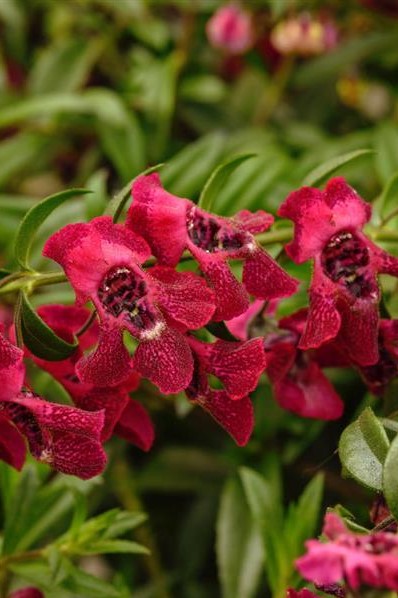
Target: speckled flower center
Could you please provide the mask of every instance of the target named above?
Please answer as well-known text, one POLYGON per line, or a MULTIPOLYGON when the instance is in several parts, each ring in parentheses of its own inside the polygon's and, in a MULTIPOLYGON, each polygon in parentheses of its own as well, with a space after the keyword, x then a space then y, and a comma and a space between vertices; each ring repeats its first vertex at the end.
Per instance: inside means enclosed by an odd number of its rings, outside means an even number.
POLYGON ((214 218, 203 215, 196 208, 192 208, 188 213, 187 218, 187 227, 189 237, 193 244, 199 248, 210 253, 214 253, 220 251, 235 251, 240 249, 250 242, 249 236, 244 232, 234 229, 228 225, 222 226, 214 218))
POLYGON ((352 232, 346 231, 341 231, 330 238, 323 250, 321 260, 323 271, 332 281, 346 288, 353 297, 360 298, 366 298, 377 293, 377 286, 374 278, 368 268, 370 261, 368 248, 364 242, 352 232))
POLYGON ((148 297, 148 288, 144 279, 138 274, 126 267, 117 267, 110 270, 104 278, 98 290, 98 297, 106 311, 117 319, 122 313, 125 320, 139 330, 148 330, 154 328, 157 322, 157 316, 156 311, 148 297))

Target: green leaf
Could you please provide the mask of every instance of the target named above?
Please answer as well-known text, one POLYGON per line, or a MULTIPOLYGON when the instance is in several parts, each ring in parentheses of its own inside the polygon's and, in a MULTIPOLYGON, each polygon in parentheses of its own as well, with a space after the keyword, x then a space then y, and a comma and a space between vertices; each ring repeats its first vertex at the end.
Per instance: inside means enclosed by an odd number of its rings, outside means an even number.
POLYGON ((12 499, 8 504, 8 509, 6 513, 4 532, 4 538, 2 550, 3 554, 12 554, 29 526, 31 506, 36 492, 39 486, 39 482, 35 466, 27 465, 20 475, 19 482, 15 489, 12 499))
POLYGON ((394 122, 384 122, 379 125, 375 132, 374 146, 376 151, 374 159, 377 172, 383 184, 387 184, 391 178, 398 169, 398 128, 394 122))
POLYGON ((333 173, 340 168, 365 155, 373 154, 375 150, 369 149, 360 149, 345 154, 343 155, 332 158, 323 164, 319 166, 306 175, 303 181, 303 186, 318 186, 333 173))
POLYGON ((383 220, 388 218, 390 214, 396 211, 398 203, 398 171, 391 176, 384 187, 381 195, 378 201, 379 209, 383 220))
MULTIPOLYGON (((32 164, 37 170, 38 162, 45 153, 48 142, 44 135, 37 133, 33 133, 24 131, 0 142, 0 161, 1 165, 0 174, 0 185, 4 185, 11 179, 22 172, 24 176, 30 173, 32 169, 32 164)), ((1 108, 0 110, 0 119, 1 117, 1 108)))
POLYGON ((84 596, 84 598, 122 598, 120 591, 116 589, 113 585, 86 572, 79 569, 70 563, 68 563, 68 576, 62 583, 62 587, 70 591, 75 596, 84 596))
POLYGON ((241 467, 239 471, 248 504, 255 524, 262 537, 265 557, 265 567, 269 584, 275 594, 278 590, 280 585, 286 577, 283 572, 287 569, 285 540, 282 528, 282 506, 280 500, 275 500, 275 494, 273 489, 266 479, 256 472, 245 467, 241 467))
POLYGON ((102 215, 106 209, 108 197, 107 192, 107 183, 108 173, 104 170, 98 170, 90 176, 86 183, 87 188, 91 190, 92 194, 87 194, 86 199, 86 218, 89 220, 102 215))
POLYGON ((91 193, 91 191, 86 189, 72 189, 59 192, 44 199, 32 207, 27 213, 23 219, 17 231, 15 242, 15 256, 22 269, 31 270, 29 263, 29 256, 34 237, 39 227, 52 212, 59 206, 67 200, 76 196, 91 193))
POLYGON ((359 418, 345 429, 340 439, 339 446, 339 455, 343 466, 348 474, 362 484, 370 488, 377 490, 382 490, 383 463, 389 447, 389 442, 382 425, 374 415, 370 408, 366 408, 362 413, 359 418))
POLYGON ((140 554, 150 554, 149 550, 142 545, 132 541, 126 540, 97 540, 99 541, 94 541, 87 546, 80 547, 79 545, 72 549, 73 554, 81 555, 121 553, 140 554))
POLYGON ((321 508, 324 485, 324 476, 321 474, 317 474, 306 487, 299 499, 296 505, 291 505, 285 522, 285 535, 289 549, 291 560, 292 572, 294 568, 294 560, 303 552, 304 542, 315 534, 321 508))
POLYGON ((392 515, 398 519, 398 434, 392 442, 386 457, 383 470, 383 492, 392 515))
POLYGON ((211 211, 214 203, 229 177, 240 164, 253 157, 257 154, 249 153, 251 154, 243 154, 235 157, 225 162, 216 168, 210 176, 201 192, 198 204, 203 210, 211 211))
POLYGON ((241 486, 236 478, 231 478, 226 484, 222 494, 216 529, 216 549, 219 573, 223 598, 252 598, 256 593, 262 569, 263 555, 261 537, 254 523, 241 486))
POLYGON ((77 341, 73 344, 68 342, 56 335, 52 329, 45 323, 35 311, 28 299, 25 292, 21 291, 21 326, 24 343, 33 354, 44 359, 51 361, 56 361, 65 359, 71 355, 76 349, 78 345, 77 341))

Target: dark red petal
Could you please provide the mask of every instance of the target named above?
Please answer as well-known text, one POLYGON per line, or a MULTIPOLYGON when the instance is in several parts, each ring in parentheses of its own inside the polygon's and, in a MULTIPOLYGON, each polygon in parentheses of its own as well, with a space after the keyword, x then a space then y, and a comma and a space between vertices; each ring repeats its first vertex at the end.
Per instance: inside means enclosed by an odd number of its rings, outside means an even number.
POLYGON ((27 438, 32 455, 39 460, 50 464, 57 470, 86 479, 98 474, 103 470, 106 462, 106 456, 99 441, 104 422, 104 412, 88 412, 72 407, 50 403, 38 397, 29 397, 25 395, 21 395, 13 401, 7 404, 10 416, 18 428, 27 438))
POLYGON ((43 250, 43 255, 52 259, 61 265, 65 269, 69 256, 70 252, 74 251, 77 245, 80 244, 85 237, 90 234, 90 226, 86 223, 76 223, 67 225, 52 235, 47 241, 43 250))
POLYGON ((176 266, 186 245, 187 232, 186 227, 186 211, 191 202, 174 196, 163 189, 158 174, 154 173, 149 175, 138 177, 132 185, 133 202, 128 212, 126 226, 145 238, 151 247, 153 253, 158 259, 159 263, 171 266, 176 266))
POLYGON ((378 341, 378 328, 379 320, 378 305, 374 300, 357 299, 353 305, 343 302, 339 303, 339 307, 342 318, 342 322, 339 336, 339 340, 343 345, 349 357, 358 364, 365 366, 374 364, 379 360, 378 341))
POLYGON ((147 242, 140 236, 136 234, 125 226, 121 224, 115 224, 110 216, 102 216, 92 220, 90 223, 99 233, 102 239, 114 244, 128 247, 136 256, 137 261, 141 263, 148 259, 151 254, 151 250, 147 242))
POLYGON ((201 269, 205 275, 210 285, 215 290, 216 310, 213 316, 214 321, 228 320, 237 316, 246 311, 249 306, 249 297, 243 285, 235 278, 227 264, 221 259, 216 256, 202 252, 197 252, 197 258, 200 264, 201 269), (198 258, 199 254, 203 254, 198 258))
POLYGON ((274 221, 274 217, 263 210, 259 210, 253 213, 248 210, 242 210, 236 214, 233 219, 238 222, 240 226, 250 233, 255 234, 260 233, 267 230, 272 225, 274 221))
POLYGON ((185 327, 185 331, 199 328, 208 323, 215 310, 215 298, 214 293, 207 285, 205 280, 191 272, 177 272, 171 268, 159 266, 150 269, 148 273, 163 284, 157 285, 156 302, 166 316, 180 323, 185 327))
POLYGON ((119 384, 126 380, 131 373, 131 359, 123 341, 122 331, 116 327, 102 327, 100 333, 99 344, 94 352, 82 358, 76 365, 76 371, 82 382, 92 384, 95 386, 105 387, 114 386, 119 384))
POLYGON ((15 591, 8 595, 8 598, 45 598, 44 594, 38 589, 34 587, 27 587, 15 591))
POLYGON ((82 384, 82 392, 78 392, 79 385, 74 384, 73 400, 76 406, 87 411, 104 411, 104 424, 101 435, 101 441, 104 442, 110 438, 119 419, 129 401, 129 396, 124 390, 116 388, 108 388, 92 387, 87 391, 87 385, 82 384))
POLYGON ((16 469, 21 470, 24 464, 26 457, 26 445, 22 436, 14 425, 6 418, 0 415, 0 459, 4 461, 16 469))
POLYGON ((309 187, 304 187, 291 193, 282 204, 277 212, 279 216, 292 220, 295 225, 293 240, 285 247, 287 254, 297 263, 302 263, 313 257, 322 250, 325 243, 332 235, 330 223, 332 219, 332 213, 330 208, 326 203, 324 194, 320 190, 309 187))
POLYGON ((135 352, 133 359, 133 368, 144 377, 148 378, 152 382, 165 394, 178 393, 187 387, 191 381, 193 370, 193 360, 191 351, 187 341, 182 334, 171 328, 166 328, 159 337, 151 340, 142 341, 135 352))
POLYGON ((276 383, 286 376, 293 365, 296 358, 297 352, 296 344, 288 339, 284 340, 282 336, 280 341, 275 341, 268 349, 267 344, 267 336, 265 342, 267 365, 266 371, 270 379, 273 383, 276 383))
POLYGON ((239 446, 245 446, 249 440, 253 430, 254 424, 254 416, 253 407, 249 397, 245 397, 239 400, 232 401, 227 392, 222 390, 218 391, 211 390, 206 397, 202 397, 194 402, 201 405, 215 420, 222 427, 229 433, 239 446))
POLYGON ((299 284, 297 280, 291 277, 262 249, 258 248, 245 259, 243 270, 243 283, 249 293, 260 299, 267 300, 276 298, 289 296, 296 292, 299 284))
POLYGON ((12 399, 20 390, 23 384, 25 372, 23 361, 23 351, 12 344, 2 335, 0 333, 0 377, 1 381, 0 388, 0 400, 12 399))
POLYGON ((307 323, 303 334, 300 340, 298 347, 303 350, 319 347, 326 342, 336 337, 339 331, 341 323, 341 318, 334 301, 333 297, 320 295, 313 291, 310 296, 310 305, 307 323))
POLYGON ((299 366, 297 371, 291 376, 288 375, 279 381, 274 387, 275 396, 278 402, 283 408, 293 412, 303 417, 325 420, 332 420, 341 417, 343 412, 344 406, 340 398, 329 381, 314 361, 310 361, 306 366, 299 366))
POLYGON ((149 451, 152 446, 154 439, 154 429, 152 421, 144 407, 141 404, 134 400, 130 399, 120 417, 115 429, 115 433, 122 438, 133 444, 144 451, 149 451))
POLYGON ((232 399, 240 399, 256 388, 259 379, 266 366, 266 360, 263 345, 263 339, 258 338, 243 342, 229 342, 220 340, 209 347, 208 365, 209 371, 221 380, 227 392, 232 399))

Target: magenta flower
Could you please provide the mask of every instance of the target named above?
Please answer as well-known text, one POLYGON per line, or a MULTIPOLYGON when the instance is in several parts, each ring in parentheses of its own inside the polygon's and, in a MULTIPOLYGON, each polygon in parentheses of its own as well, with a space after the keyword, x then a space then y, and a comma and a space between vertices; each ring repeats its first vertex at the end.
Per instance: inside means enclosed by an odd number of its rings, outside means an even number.
POLYGON ((8 595, 8 598, 45 598, 44 594, 38 589, 34 587, 26 587, 15 591, 8 595))
POLYGON ((242 54, 248 51, 254 42, 254 32, 251 15, 247 12, 243 10, 236 4, 226 4, 218 9, 207 22, 206 29, 207 36, 212 46, 224 50, 233 54, 242 54))
POLYGON ((183 334, 187 330, 199 328, 208 322, 214 311, 214 297, 204 280, 190 272, 179 273, 170 268, 154 267, 146 271, 139 265, 149 257, 151 251, 145 241, 122 225, 115 225, 110 217, 104 216, 85 223, 68 225, 52 236, 45 245, 44 254, 62 265, 74 289, 78 306, 91 299, 98 312, 100 323, 100 337, 96 351, 80 360, 75 367, 82 381, 101 387, 116 385, 127 379, 133 369, 156 384, 164 394, 182 391, 189 383, 193 369, 193 360, 189 346, 183 334), (139 343, 131 361, 123 342, 122 334, 126 329, 139 343))
POLYGON ((327 541, 312 540, 306 541, 307 553, 296 561, 296 566, 303 577, 321 586, 343 582, 350 588, 357 590, 363 586, 367 586, 394 590, 398 590, 398 535, 388 532, 376 532, 372 534, 360 534, 349 531, 343 521, 334 513, 328 513, 325 517, 323 533, 327 541))
POLYGON ((279 209, 279 215, 291 219, 295 224, 294 240, 285 248, 296 264, 314 258, 314 270, 310 291, 310 309, 306 327, 299 344, 300 349, 318 348, 327 341, 333 339, 339 334, 339 339, 352 361, 362 365, 372 365, 378 361, 378 306, 380 295, 376 274, 385 273, 398 277, 398 260, 373 244, 360 230, 371 217, 371 209, 342 178, 333 178, 327 185, 325 191, 307 187, 291 193, 279 209))
POLYGON ((325 420, 336 419, 342 415, 344 405, 340 398, 327 378, 323 373, 317 361, 317 356, 315 352, 304 352, 298 348, 299 341, 307 319, 308 310, 301 310, 277 322, 274 318, 276 304, 272 305, 263 314, 263 305, 262 301, 255 301, 246 313, 228 322, 228 327, 235 336, 242 339, 250 338, 252 331, 256 334, 264 334, 263 342, 267 361, 266 371, 271 382, 275 397, 280 406, 301 416, 325 420))
POLYGON ((245 342, 229 342, 219 340, 212 344, 206 344, 193 337, 188 338, 194 357, 194 373, 190 385, 185 391, 189 399, 204 408, 234 439, 238 445, 243 446, 248 442, 254 426, 253 409, 250 399, 247 395, 256 388, 259 378, 265 367, 265 358, 261 339, 255 339, 245 342), (211 373, 223 383, 224 389, 219 391, 210 386, 208 377, 211 373))
MULTIPOLYGON (((145 451, 149 450, 153 444, 154 434, 153 424, 146 410, 129 396, 129 392, 136 390, 140 381, 140 376, 133 370, 127 380, 115 387, 97 387, 92 384, 81 382, 76 374, 76 363, 83 357, 83 352, 97 343, 99 331, 98 324, 95 320, 86 332, 79 336, 79 345, 74 353, 67 359, 60 361, 47 361, 31 355, 32 359, 43 369, 48 372, 67 390, 76 406, 87 411, 95 411, 104 410, 105 418, 100 441, 105 442, 115 433, 145 451)), ((47 305, 39 308, 38 313, 52 330, 63 339, 70 342, 78 331, 90 317, 90 311, 81 307, 57 305, 47 305)))
POLYGON ((22 389, 24 380, 23 352, 0 335, 0 369, 2 383, 0 387, 0 424, 1 428, 0 457, 19 470, 24 463, 26 450, 24 438, 26 438, 32 455, 38 460, 49 464, 59 471, 87 479, 100 473, 105 466, 106 458, 100 440, 100 436, 104 421, 103 411, 91 413, 72 407, 47 402, 28 390, 22 389))
POLYGON ((215 291, 217 305, 213 320, 221 320, 230 319, 245 311, 249 307, 248 292, 259 298, 268 299, 290 295, 296 291, 297 284, 256 242, 253 234, 266 230, 273 223, 273 217, 262 210, 252 214, 247 211, 241 211, 233 218, 219 217, 202 210, 189 200, 176 197, 163 189, 158 174, 139 177, 132 186, 133 202, 128 212, 127 225, 135 232, 143 236, 148 242, 154 255, 160 263, 169 266, 175 266, 179 261, 184 249, 188 249, 197 261, 208 282, 215 291), (243 286, 233 275, 227 263, 229 259, 243 260, 243 286))

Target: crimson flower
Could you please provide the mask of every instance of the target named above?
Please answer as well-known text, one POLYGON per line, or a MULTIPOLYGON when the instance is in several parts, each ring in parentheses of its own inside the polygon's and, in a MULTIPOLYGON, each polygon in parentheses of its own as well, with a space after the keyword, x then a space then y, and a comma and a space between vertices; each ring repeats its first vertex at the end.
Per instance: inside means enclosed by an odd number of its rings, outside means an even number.
MULTIPOLYGON (((75 372, 76 363, 81 359, 84 351, 92 347, 98 340, 99 329, 98 324, 95 320, 86 331, 79 336, 79 345, 69 358, 61 361, 48 361, 31 355, 32 359, 43 369, 48 372, 67 390, 76 406, 88 411, 95 411, 104 410, 105 418, 101 436, 101 442, 108 440, 113 432, 146 451, 151 448, 154 438, 154 430, 150 417, 142 405, 130 398, 129 393, 137 388, 141 377, 133 371, 127 380, 117 386, 111 387, 99 387, 80 381, 75 372)), ((38 314, 55 333, 66 341, 71 342, 90 316, 90 311, 82 307, 58 305, 45 305, 38 308, 38 314)))
POLYGON ((379 352, 379 356, 378 360, 375 364, 367 366, 359 366, 358 369, 364 381, 370 390, 376 395, 383 395, 388 385, 398 374, 398 320, 393 320, 381 319, 379 327, 378 346, 379 352))
POLYGON ((264 334, 263 342, 267 361, 266 371, 272 384, 274 395, 280 406, 301 416, 325 420, 336 419, 342 415, 343 409, 343 403, 317 362, 317 355, 314 351, 306 352, 298 349, 299 341, 308 316, 308 310, 302 309, 288 317, 282 318, 278 323, 274 318, 276 307, 276 301, 263 313, 263 302, 255 301, 246 313, 228 322, 228 327, 237 338, 245 339, 250 338, 253 330, 255 335, 264 334))
POLYGON ((199 208, 191 201, 174 196, 163 189, 158 174, 153 174, 137 178, 132 187, 133 202, 129 210, 126 225, 146 239, 159 263, 169 266, 175 266, 179 261, 184 249, 188 249, 197 261, 207 280, 216 293, 216 310, 213 320, 225 320, 237 316, 249 307, 248 292, 259 298, 268 299, 290 295, 296 291, 297 282, 286 273, 256 242, 253 234, 266 230, 273 223, 273 217, 262 210, 253 214, 246 210, 240 212, 233 218, 228 218, 216 216, 199 208), (228 258, 243 260, 243 285, 234 277, 227 263, 228 258))
POLYGON ((305 588, 298 591, 297 591, 293 589, 288 589, 287 591, 286 598, 317 598, 319 597, 315 594, 314 594, 309 590, 305 588))
POLYGON ((243 54, 253 45, 254 39, 254 33, 251 15, 247 12, 243 10, 237 5, 232 3, 220 7, 212 16, 207 23, 206 27, 206 31, 209 41, 213 46, 235 54, 243 54))
POLYGON ((377 281, 377 274, 384 272, 398 277, 398 259, 390 255, 371 242, 361 231, 365 223, 369 221, 371 214, 371 206, 362 200, 352 188, 348 186, 343 178, 333 178, 327 185, 325 191, 307 187, 291 193, 279 209, 279 215, 291 219, 295 224, 294 239, 285 249, 296 264, 314 258, 314 270, 310 291, 310 309, 307 323, 299 344, 300 349, 316 348, 339 334, 339 339, 351 360, 361 365, 372 365, 378 361, 378 333, 380 292, 377 281))
POLYGON ((110 217, 105 216, 94 219, 90 222, 67 225, 48 239, 43 254, 56 261, 63 267, 75 291, 78 306, 91 300, 98 311, 100 322, 100 333, 98 346, 95 352, 81 359, 75 368, 82 381, 103 387, 116 385, 128 378, 133 369, 156 384, 164 394, 178 392, 187 386, 192 376, 193 360, 189 346, 183 334, 187 330, 199 328, 208 322, 214 311, 214 296, 203 279, 190 272, 179 273, 168 267, 154 267, 146 272, 140 265, 151 255, 148 244, 133 232, 121 225, 115 225, 110 217), (132 361, 124 344, 122 334, 125 329, 139 342, 132 361))
POLYGON ((349 588, 356 590, 363 586, 367 586, 394 590, 398 590, 398 535, 388 532, 377 532, 370 534, 359 534, 350 531, 339 517, 333 513, 328 513, 325 517, 323 533, 327 541, 312 540, 306 541, 307 553, 296 561, 296 565, 299 571, 304 578, 322 586, 345 581, 349 588))
POLYGON ((38 589, 34 587, 26 587, 15 591, 8 595, 8 598, 45 598, 44 594, 38 589))
POLYGON ((22 469, 26 454, 25 437, 32 454, 37 460, 50 464, 59 471, 87 479, 101 473, 105 465, 106 459, 100 440, 104 419, 103 411, 90 413, 76 408, 47 402, 32 392, 23 388, 24 377, 23 352, 0 334, 0 370, 2 383, 0 389, 0 457, 15 468, 22 469))
POLYGON ((194 373, 190 384, 185 392, 190 400, 204 408, 234 439, 238 445, 243 446, 248 442, 254 426, 253 407, 247 394, 255 389, 259 378, 265 367, 265 358, 261 339, 255 339, 245 342, 230 342, 219 340, 212 344, 205 343, 193 337, 189 337, 188 340, 194 356, 194 373), (215 375, 223 384, 224 388, 219 390, 210 387, 208 375, 215 375))

